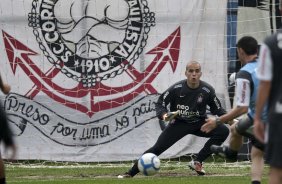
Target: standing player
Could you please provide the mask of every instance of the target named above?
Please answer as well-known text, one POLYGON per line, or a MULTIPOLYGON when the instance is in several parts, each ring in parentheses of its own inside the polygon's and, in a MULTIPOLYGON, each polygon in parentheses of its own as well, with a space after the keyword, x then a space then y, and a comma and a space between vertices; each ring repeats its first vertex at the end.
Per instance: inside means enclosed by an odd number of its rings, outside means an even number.
MULTIPOLYGON (((10 147, 12 150, 12 158, 14 158, 16 152, 16 148, 12 138, 12 134, 10 129, 9 128, 7 121, 5 112, 2 107, 0 102, 0 143, 1 143, 3 139, 3 143, 4 142, 6 147, 10 147)), ((5 172, 4 168, 4 164, 1 155, 1 151, 0 153, 0 184, 6 184, 5 172)), ((8 94, 10 90, 11 89, 9 85, 3 83, 1 76, 0 77, 0 87, 2 91, 4 94, 8 94)))
MULTIPOLYGON (((206 111, 208 105, 212 114, 220 116, 227 112, 222 107, 220 102, 216 96, 214 88, 210 85, 200 79, 202 75, 201 66, 197 61, 191 61, 186 66, 185 74, 187 78, 186 80, 181 80, 169 88, 162 94, 160 96, 156 104, 156 109, 157 117, 162 120, 167 120, 172 119, 166 128, 160 135, 155 145, 143 153, 153 153, 157 155, 161 154, 169 148, 180 139, 189 134, 192 134, 197 136, 210 138, 199 152, 196 159, 190 162, 189 165, 190 169, 196 171, 198 175, 205 175, 205 172, 202 167, 202 162, 211 155, 210 146, 214 144, 217 145, 221 145, 226 139, 229 133, 229 129, 225 125, 221 124, 212 131, 208 133, 203 132, 200 130, 202 125, 204 124, 207 117, 206 111), (174 116, 176 113, 172 115, 173 120, 169 112, 177 112, 178 115, 174 116)), ((136 175, 139 172, 136 161, 132 168, 124 174, 118 176, 119 178, 132 177, 136 175)))
MULTIPOLYGON (((231 135, 230 139, 229 146, 221 146, 213 145, 211 148, 212 152, 219 154, 233 161, 237 160, 238 152, 242 146, 243 136, 245 136, 251 139, 253 145, 251 153, 252 162, 251 173, 252 180, 252 184, 260 184, 263 172, 264 164, 263 152, 264 148, 264 144, 257 140, 254 136, 252 131, 253 125, 253 119, 255 112, 255 103, 259 81, 256 74, 258 63, 256 59, 258 51, 258 44, 256 39, 252 37, 248 36, 244 36, 239 40, 237 44, 237 48, 238 56, 240 61, 243 66, 237 74, 236 77, 236 85, 235 89, 236 99, 236 107, 226 114, 217 118, 211 117, 207 119, 207 123, 203 125, 202 130, 206 132, 211 131, 215 127, 222 122, 232 121, 233 119, 237 118, 242 115, 248 113, 236 123, 231 126, 231 135)), ((267 120, 267 115, 266 108, 262 117, 264 122, 267 120)))
MULTIPOLYGON (((281 77, 282 69, 282 29, 280 28, 277 33, 270 36, 265 39, 264 43, 261 48, 259 66, 258 71, 258 75, 260 82, 257 100, 255 122, 254 120, 255 127, 254 129, 256 137, 262 141, 266 141, 266 160, 270 165, 269 184, 282 184, 282 149, 281 145, 282 141, 282 81, 281 77), (265 125, 267 125, 266 133, 264 138, 264 127, 262 123, 261 116, 263 109, 263 107, 268 100, 269 111, 268 114, 269 119, 269 123, 265 125)), ((282 1, 280 0, 280 13, 282 16, 282 1)))

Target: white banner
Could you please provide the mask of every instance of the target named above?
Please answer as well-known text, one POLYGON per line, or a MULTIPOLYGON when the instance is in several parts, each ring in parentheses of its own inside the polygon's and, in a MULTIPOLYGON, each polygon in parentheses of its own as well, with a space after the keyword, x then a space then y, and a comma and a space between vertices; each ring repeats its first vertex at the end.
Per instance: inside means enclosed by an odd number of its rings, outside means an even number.
MULTIPOLYGON (((191 60, 196 60, 202 63, 203 73, 203 80, 213 84, 226 109, 230 109, 229 98, 227 92, 227 67, 225 35, 226 25, 226 8, 227 2, 223 0, 174 1, 152 0, 86 0, 0 0, 1 9, 0 24, 2 35, 0 44, 1 64, 1 73, 4 81, 12 85, 12 92, 3 98, 3 103, 9 117, 10 124, 16 135, 16 142, 19 148, 17 159, 33 159, 87 162, 92 161, 119 161, 135 159, 147 149, 153 145, 162 130, 161 125, 155 114, 155 103, 159 95, 171 85, 176 82, 185 78, 184 74, 186 63, 191 60)), ((177 143, 163 154, 160 158, 177 157, 184 154, 197 152, 207 139, 194 137, 189 135, 177 143)))

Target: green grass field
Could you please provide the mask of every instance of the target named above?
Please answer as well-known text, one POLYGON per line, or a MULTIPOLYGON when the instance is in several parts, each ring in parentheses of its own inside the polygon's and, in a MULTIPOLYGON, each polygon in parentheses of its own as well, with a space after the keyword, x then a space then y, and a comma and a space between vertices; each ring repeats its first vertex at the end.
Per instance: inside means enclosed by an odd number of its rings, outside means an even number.
MULTIPOLYGON (((115 163, 103 164, 49 164, 43 163, 37 164, 25 164, 21 163, 15 164, 6 164, 6 172, 8 184, 77 184, 91 184, 95 183, 108 184, 147 184, 151 183, 158 184, 224 184, 250 184, 250 162, 240 162, 232 163, 218 162, 205 163, 204 168, 206 171, 207 175, 203 176, 198 176, 192 171, 188 169, 187 162, 180 162, 172 161, 166 162, 162 161, 161 170, 156 175, 147 177, 140 174, 133 178, 121 179, 117 179, 117 175, 126 172, 131 165, 132 164, 117 164, 115 163)), ((268 167, 265 167, 265 169, 262 183, 267 183, 267 179, 268 167)))

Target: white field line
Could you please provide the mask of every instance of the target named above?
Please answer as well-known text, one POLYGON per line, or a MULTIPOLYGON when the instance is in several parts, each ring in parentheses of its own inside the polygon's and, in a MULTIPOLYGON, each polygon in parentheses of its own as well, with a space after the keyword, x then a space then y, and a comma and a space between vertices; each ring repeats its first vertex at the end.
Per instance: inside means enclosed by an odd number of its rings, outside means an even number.
MULTIPOLYGON (((85 164, 81 163, 75 164, 57 165, 56 166, 54 162, 54 165, 45 165, 44 163, 40 164, 22 164, 16 163, 18 164, 13 164, 7 163, 6 166, 8 168, 57 168, 113 168, 124 167, 128 167, 132 166, 132 162, 127 164, 122 163, 102 164, 104 163, 98 164, 85 164)), ((249 168, 251 163, 250 164, 250 160, 245 162, 238 162, 230 163, 224 162, 218 163, 214 162, 210 163, 204 163, 204 167, 207 168, 223 168, 221 167, 228 168, 249 168)), ((163 161, 161 163, 161 167, 173 167, 186 168, 187 166, 187 162, 164 161, 163 161)))

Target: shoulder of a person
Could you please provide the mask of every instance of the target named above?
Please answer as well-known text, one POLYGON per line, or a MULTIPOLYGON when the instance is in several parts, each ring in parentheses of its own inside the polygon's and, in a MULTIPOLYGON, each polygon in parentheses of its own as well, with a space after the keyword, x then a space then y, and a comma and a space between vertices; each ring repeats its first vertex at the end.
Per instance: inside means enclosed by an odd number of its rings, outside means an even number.
MULTIPOLYGON (((270 46, 268 45, 274 42, 278 40, 277 39, 278 32, 277 32, 273 34, 268 36, 264 39, 264 44, 266 44, 268 46, 270 46)), ((280 35, 282 32, 281 28, 279 31, 280 35)))
POLYGON ((241 68, 236 75, 236 76, 235 80, 240 79, 250 79, 251 77, 251 75, 249 71, 241 68))
POLYGON ((248 63, 241 68, 236 75, 236 79, 241 78, 245 78, 251 75, 251 72, 256 69, 258 65, 257 60, 256 60, 253 62, 248 63))
POLYGON ((200 82, 200 86, 202 89, 203 90, 207 92, 207 93, 214 92, 215 91, 213 86, 210 84, 206 82, 201 80, 200 82))
POLYGON ((180 88, 185 84, 186 80, 183 80, 179 81, 173 84, 170 88, 173 89, 180 88))

